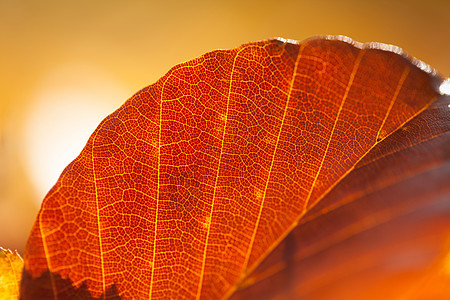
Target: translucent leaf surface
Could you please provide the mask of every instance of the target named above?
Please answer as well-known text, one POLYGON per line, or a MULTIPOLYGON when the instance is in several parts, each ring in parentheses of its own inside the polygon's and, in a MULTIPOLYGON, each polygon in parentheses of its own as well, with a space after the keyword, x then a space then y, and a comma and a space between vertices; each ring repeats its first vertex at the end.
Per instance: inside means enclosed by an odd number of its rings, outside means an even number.
MULTIPOLYGON (((346 186, 362 188, 355 195, 362 198, 340 218, 329 216, 337 230, 353 230, 370 234, 364 220, 389 215, 372 208, 385 198, 371 195, 377 190, 376 182, 401 185, 392 195, 402 196, 403 177, 390 177, 389 181, 379 180, 376 162, 398 139, 384 143, 390 135, 400 128, 408 128, 409 121, 427 108, 439 95, 437 88, 442 79, 423 63, 410 59, 397 48, 378 44, 358 44, 349 40, 328 37, 299 42, 272 40, 246 44, 235 49, 214 51, 175 67, 154 84, 140 91, 100 124, 81 153, 64 171, 57 183, 45 198, 27 245, 22 293, 24 299, 38 294, 47 297, 64 298, 77 296, 101 298, 156 298, 217 299, 229 297, 239 289, 251 286, 263 261, 279 253, 275 250, 287 243, 286 236, 295 236, 296 229, 308 225, 308 218, 319 220, 324 211, 341 204, 339 187, 348 193, 346 186), (323 201, 325 206, 314 215, 323 201)), ((328 230, 313 225, 307 233, 314 235, 324 234, 328 230)), ((333 244, 333 234, 322 236, 324 244, 333 244)), ((444 107, 444 122, 448 132, 448 107, 444 107)), ((357 249, 365 252, 370 244, 363 242, 357 249)), ((299 251, 311 246, 307 240, 294 240, 305 244, 299 251)), ((297 293, 298 282, 285 291, 297 293)), ((431 129, 442 120, 438 119, 427 124, 431 129)), ((406 171, 410 178, 418 172, 406 171)), ((274 263, 290 261, 275 258, 274 263)), ((393 206, 391 214, 400 215, 393 206)), ((412 161, 416 152, 407 154, 412 161)), ((448 233, 448 224, 444 222, 443 227, 448 233)), ((445 245, 442 236, 438 243, 445 245)))
POLYGON ((23 262, 19 254, 6 249, 0 248, 0 299, 17 299, 19 294, 19 287, 23 265, 23 262))

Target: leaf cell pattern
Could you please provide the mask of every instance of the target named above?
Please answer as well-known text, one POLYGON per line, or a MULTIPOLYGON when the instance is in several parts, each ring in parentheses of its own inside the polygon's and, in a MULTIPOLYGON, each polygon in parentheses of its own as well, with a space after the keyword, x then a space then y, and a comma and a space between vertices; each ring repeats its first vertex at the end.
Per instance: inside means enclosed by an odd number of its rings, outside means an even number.
POLYGON ((47 282, 42 283, 56 298, 68 289, 58 286, 56 278, 69 279, 74 287, 84 286, 94 298, 107 298, 112 289, 124 299, 169 298, 198 299, 217 299, 229 297, 246 282, 249 276, 301 221, 303 216, 324 198, 332 188, 348 175, 370 150, 430 105, 438 96, 435 87, 438 77, 419 68, 418 63, 397 50, 387 51, 377 44, 359 44, 349 40, 329 37, 311 39, 300 43, 278 39, 246 44, 235 49, 214 51, 175 67, 154 84, 138 92, 99 125, 80 154, 65 170, 45 199, 29 238, 25 255, 25 273, 29 275, 22 283, 22 289, 33 289, 37 278, 46 271, 47 282))

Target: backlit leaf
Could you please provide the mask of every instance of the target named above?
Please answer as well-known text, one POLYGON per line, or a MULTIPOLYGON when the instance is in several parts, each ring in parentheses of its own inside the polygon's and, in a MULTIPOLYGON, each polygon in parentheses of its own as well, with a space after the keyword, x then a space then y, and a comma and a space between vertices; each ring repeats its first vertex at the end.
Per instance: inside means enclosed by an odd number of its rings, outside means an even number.
MULTIPOLYGON (((66 169, 44 200, 27 244, 21 294, 23 299, 80 297, 137 299, 154 298, 219 299, 241 293, 257 294, 263 290, 258 283, 272 276, 283 276, 291 279, 286 287, 268 282, 268 293, 259 296, 313 295, 318 287, 337 282, 340 276, 315 273, 312 256, 354 236, 364 239, 343 251, 352 257, 363 256, 369 265, 396 254, 387 240, 381 250, 371 254, 377 229, 399 220, 404 225, 417 219, 403 221, 402 216, 416 212, 428 218, 427 210, 446 203, 441 189, 420 190, 412 202, 388 201, 403 196, 414 184, 405 180, 419 178, 434 184, 434 179, 415 169, 416 145, 424 141, 425 153, 436 145, 426 139, 428 132, 411 126, 410 143, 402 144, 401 132, 409 133, 410 120, 426 109, 439 95, 437 87, 441 80, 423 63, 410 59, 397 48, 375 44, 357 44, 348 39, 316 38, 300 43, 281 40, 272 40, 246 44, 235 49, 214 51, 175 67, 154 84, 140 91, 100 124, 81 153, 66 169), (404 153, 413 166, 405 162, 395 166, 389 158, 404 159, 397 153, 404 153), (402 174, 380 176, 380 172, 391 165, 402 174), (428 191, 435 197, 425 202, 428 191), (291 276, 301 269, 303 276, 291 276), (315 282, 312 273, 320 279, 315 282)), ((432 223, 428 230, 438 228, 435 240, 421 240, 427 231, 404 241, 405 245, 419 240, 425 244, 443 247, 439 257, 443 257, 450 224, 443 219, 442 223, 432 223)), ((428 128, 448 137, 448 106, 439 109, 442 116, 434 119, 428 109, 422 119, 428 128)), ((432 153, 424 168, 434 163, 448 173, 448 156, 440 160, 432 153)), ((348 262, 341 269, 349 276, 353 274, 348 262)), ((327 271, 338 266, 322 260, 327 271)))
POLYGON ((20 256, 16 251, 14 252, 0 247, 0 299, 17 299, 19 295, 19 285, 23 266, 23 262, 20 256))
POLYGON ((287 298, 316 299, 446 299, 450 293, 450 150, 450 115, 448 111, 450 97, 441 97, 426 110, 378 145, 356 165, 355 169, 302 218, 299 224, 251 275, 240 284, 241 290, 234 299, 265 299, 283 295, 287 298))

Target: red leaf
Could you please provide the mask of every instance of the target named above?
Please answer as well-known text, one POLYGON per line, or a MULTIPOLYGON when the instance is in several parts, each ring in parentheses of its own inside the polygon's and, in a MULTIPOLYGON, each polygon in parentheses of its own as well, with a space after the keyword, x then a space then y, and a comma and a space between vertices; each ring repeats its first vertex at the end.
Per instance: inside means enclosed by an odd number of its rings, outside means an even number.
POLYGON ((447 181, 450 176, 450 152, 448 146, 450 142, 450 116, 448 112, 450 97, 442 97, 429 108, 379 144, 329 193, 303 217, 299 224, 254 272, 240 284, 244 290, 237 293, 236 299, 264 299, 282 295, 305 299, 446 299, 450 293, 448 282, 450 267, 450 186, 447 181))
MULTIPOLYGON (((66 168, 55 186, 46 196, 27 244, 22 292, 23 299, 37 294, 66 298, 74 295, 100 297, 119 295, 125 298, 228 298, 237 288, 250 285, 254 293, 265 291, 283 293, 279 285, 253 286, 254 279, 275 266, 288 265, 273 274, 288 277, 301 269, 315 274, 321 267, 299 267, 304 260, 307 266, 321 250, 361 233, 363 241, 349 248, 351 255, 368 255, 376 230, 392 218, 399 219, 410 211, 420 214, 434 203, 425 201, 427 189, 411 202, 399 201, 391 205, 389 201, 412 187, 404 178, 421 179, 422 174, 402 162, 394 168, 402 173, 379 178, 379 170, 391 166, 389 152, 401 138, 402 130, 380 144, 386 138, 422 111, 439 96, 435 89, 441 79, 420 69, 396 48, 390 49, 400 54, 379 49, 379 44, 364 45, 332 38, 316 38, 298 44, 275 40, 247 44, 232 50, 211 52, 175 67, 156 83, 140 91, 100 124, 77 159, 66 168)), ((315 294, 314 288, 338 281, 339 275, 320 274, 317 282, 306 273, 289 280, 286 293, 315 294)), ((424 122, 432 129, 442 122, 440 135, 448 131, 448 108, 443 108, 443 118, 424 117, 424 122)), ((387 248, 375 253, 367 262, 374 263, 396 252, 387 248)), ((406 157, 414 161, 417 154, 413 143, 406 144, 406 157)), ((424 240, 426 245, 444 245, 444 234, 432 241, 424 240)), ((443 191, 433 189, 437 205, 443 204, 443 191)), ((427 136, 419 130, 411 136, 421 141, 427 136)), ((425 165, 443 164, 434 155, 425 165)), ((437 227, 448 233, 450 225, 444 221, 437 227)), ((344 274, 352 275, 352 270, 345 265, 344 274)), ((324 261, 323 265, 329 269, 333 263, 324 261)), ((427 183, 434 182, 433 178, 425 177, 427 183)), ((449 169, 444 167, 439 176, 449 169)))

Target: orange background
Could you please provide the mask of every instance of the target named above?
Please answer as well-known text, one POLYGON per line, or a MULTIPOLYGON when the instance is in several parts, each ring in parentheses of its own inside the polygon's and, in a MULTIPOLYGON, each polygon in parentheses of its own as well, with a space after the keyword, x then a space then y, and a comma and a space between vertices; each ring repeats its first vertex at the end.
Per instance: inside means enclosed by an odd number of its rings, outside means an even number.
POLYGON ((59 174, 63 169, 55 162, 77 131, 83 129, 80 143, 70 147, 78 153, 95 127, 87 116, 95 116, 95 124, 122 103, 135 92, 155 81, 176 64, 218 48, 231 48, 246 42, 276 37, 302 40, 314 35, 329 34, 343 34, 361 42, 376 41, 398 45, 410 54, 428 63, 446 77, 450 75, 449 0, 405 1, 383 0, 374 2, 360 1, 230 1, 126 1, 10 1, 0 0, 0 246, 23 251, 27 237, 45 190, 52 186, 39 183, 51 177, 48 172, 52 169, 59 174))

